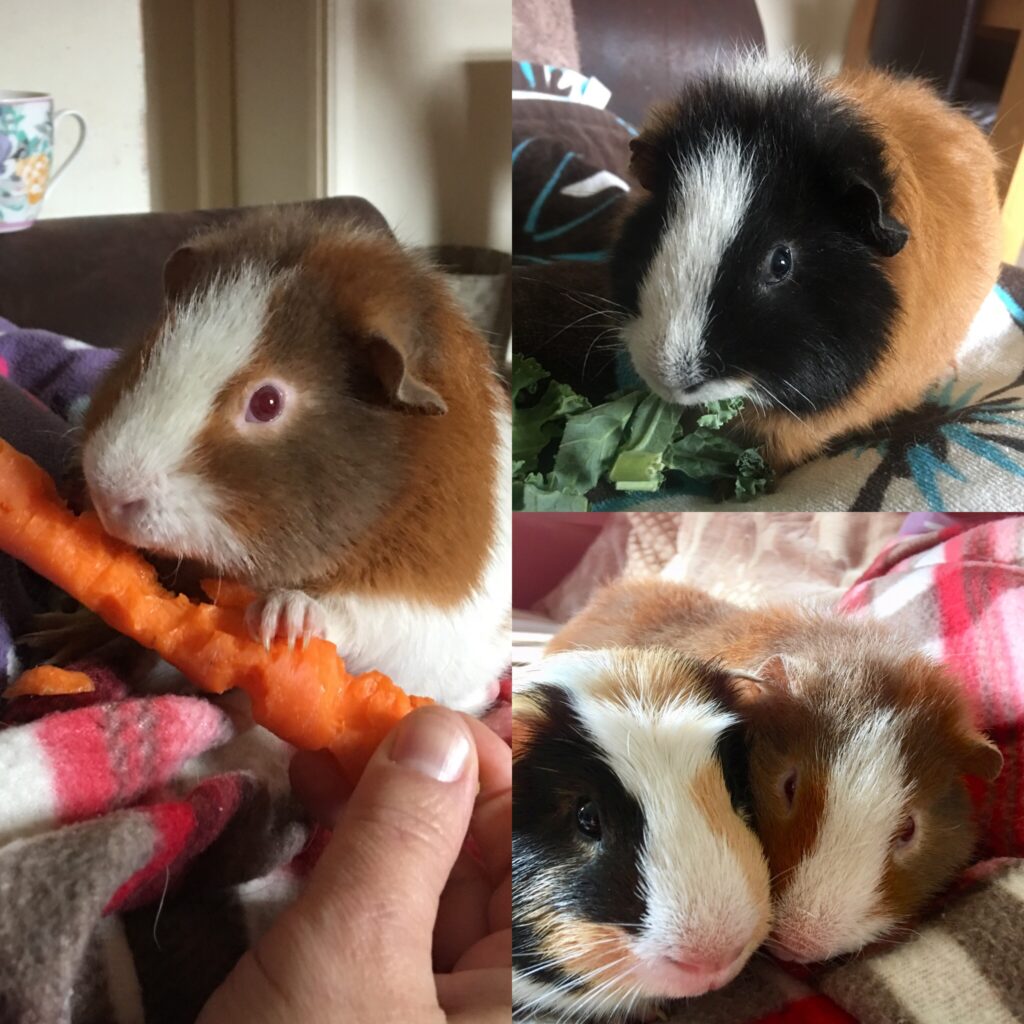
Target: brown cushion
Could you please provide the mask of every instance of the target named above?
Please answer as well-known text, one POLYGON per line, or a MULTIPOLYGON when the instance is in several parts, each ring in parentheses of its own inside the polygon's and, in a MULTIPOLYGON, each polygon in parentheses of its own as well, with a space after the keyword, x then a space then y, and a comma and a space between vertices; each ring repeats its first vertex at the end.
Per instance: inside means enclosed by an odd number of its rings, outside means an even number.
MULTIPOLYGON (((0 236, 0 315, 21 326, 46 329, 104 347, 119 347, 138 338, 158 318, 162 301, 162 267, 168 256, 197 229, 231 220, 245 209, 223 209, 178 213, 156 213, 43 220, 25 231, 0 236)), ((334 197, 305 203, 327 216, 350 218, 368 226, 388 228, 384 218, 368 201, 353 197, 334 197)))

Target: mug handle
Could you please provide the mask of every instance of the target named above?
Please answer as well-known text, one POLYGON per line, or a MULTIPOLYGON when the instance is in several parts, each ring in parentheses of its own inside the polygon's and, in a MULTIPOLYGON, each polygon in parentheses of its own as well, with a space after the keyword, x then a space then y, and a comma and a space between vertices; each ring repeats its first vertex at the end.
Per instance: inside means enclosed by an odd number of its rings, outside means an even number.
POLYGON ((58 122, 65 116, 73 117, 79 124, 79 137, 72 151, 50 177, 47 186, 48 193, 52 190, 57 180, 81 149, 84 143, 87 129, 85 119, 81 113, 72 109, 63 109, 55 113, 53 117, 53 135, 55 140, 58 122))

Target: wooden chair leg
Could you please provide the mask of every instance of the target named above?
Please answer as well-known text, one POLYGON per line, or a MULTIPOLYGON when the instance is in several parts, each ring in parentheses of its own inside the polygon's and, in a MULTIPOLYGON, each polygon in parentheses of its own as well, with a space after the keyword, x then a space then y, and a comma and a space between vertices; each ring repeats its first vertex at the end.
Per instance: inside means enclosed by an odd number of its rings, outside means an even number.
POLYGON ((869 63, 870 45, 876 15, 880 0, 858 0, 852 14, 848 30, 844 58, 844 66, 850 68, 863 67, 869 63))
POLYGON ((1000 100, 996 121, 989 140, 1000 158, 999 186, 1000 198, 1003 204, 1003 258, 1006 263, 1017 263, 1024 240, 1024 171, 1021 167, 1021 158, 1024 147, 1024 34, 1020 34, 1000 100))

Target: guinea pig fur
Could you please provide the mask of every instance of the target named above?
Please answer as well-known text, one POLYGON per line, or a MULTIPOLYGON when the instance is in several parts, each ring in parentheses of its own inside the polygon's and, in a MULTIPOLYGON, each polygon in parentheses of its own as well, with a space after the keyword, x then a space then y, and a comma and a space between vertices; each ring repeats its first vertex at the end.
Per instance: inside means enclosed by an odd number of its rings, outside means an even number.
POLYGON ((253 634, 267 644, 277 634, 294 641, 318 634, 335 643, 352 672, 379 668, 407 690, 474 713, 492 701, 509 656, 510 534, 510 406, 485 344, 457 305, 442 278, 387 234, 288 210, 247 217, 198 237, 172 255, 165 272, 166 310, 155 330, 117 364, 91 401, 81 458, 89 495, 107 531, 156 555, 191 561, 207 574, 242 581, 260 595, 248 615, 253 634))
POLYGON ((769 928, 769 882, 763 851, 749 824, 745 756, 731 677, 717 667, 668 650, 573 651, 546 659, 515 675, 513 694, 513 899, 514 999, 516 1019, 532 1019, 533 1012, 557 1011, 560 1020, 588 1020, 649 1011, 664 999, 701 994, 729 983, 766 936, 769 928))
POLYGON ((743 695, 755 821, 773 876, 774 927, 769 947, 784 959, 815 962, 853 951, 877 939, 893 939, 968 862, 977 837, 964 775, 992 779, 1001 771, 1002 755, 973 725, 960 689, 950 675, 876 623, 797 608, 741 609, 681 584, 650 580, 620 582, 607 587, 550 645, 556 651, 588 646, 651 645, 719 659, 725 667, 758 678, 743 695))
POLYGON ((981 131, 921 81, 868 69, 826 77, 799 60, 753 56, 689 83, 674 102, 653 109, 641 134, 632 143, 632 173, 643 187, 624 217, 611 262, 618 300, 631 314, 620 333, 637 371, 657 395, 683 406, 740 396, 748 401, 736 429, 763 445, 777 472, 801 463, 830 443, 917 405, 930 385, 954 369, 957 351, 998 272, 1001 234, 995 155, 981 131))

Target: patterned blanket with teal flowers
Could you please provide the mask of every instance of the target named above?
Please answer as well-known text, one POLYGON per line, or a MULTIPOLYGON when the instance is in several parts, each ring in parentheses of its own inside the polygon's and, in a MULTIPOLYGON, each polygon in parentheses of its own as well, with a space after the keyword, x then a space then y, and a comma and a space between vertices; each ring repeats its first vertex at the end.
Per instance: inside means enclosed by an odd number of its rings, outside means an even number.
MULTIPOLYGON (((561 69, 519 64, 514 70, 513 135, 514 315, 516 352, 533 357, 556 379, 597 405, 619 389, 636 387, 636 380, 616 341, 616 319, 604 262, 624 198, 628 195, 628 141, 635 130, 613 114, 606 89, 561 69), (601 103, 582 102, 591 88, 601 103)), ((1024 270, 1006 266, 963 343, 956 377, 933 387, 919 408, 902 414, 784 476, 772 493, 758 497, 744 507, 757 510, 874 511, 1009 511, 1024 508, 1024 270)), ((708 486, 675 475, 656 493, 599 489, 590 495, 592 508, 600 510, 707 510, 729 508, 710 497, 708 486)))

